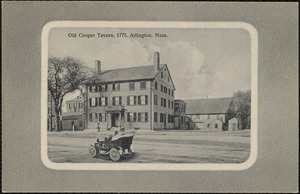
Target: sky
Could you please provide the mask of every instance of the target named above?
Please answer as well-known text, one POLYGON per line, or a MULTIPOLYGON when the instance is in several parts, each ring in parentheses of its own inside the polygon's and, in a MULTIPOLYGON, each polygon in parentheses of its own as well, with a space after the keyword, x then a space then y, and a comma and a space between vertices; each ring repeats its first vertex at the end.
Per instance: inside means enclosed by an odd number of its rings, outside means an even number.
MULTIPOLYGON (((208 98, 231 97, 234 91, 241 90, 247 90, 251 88, 251 41, 249 33, 245 30, 241 29, 180 29, 118 28, 52 28, 49 33, 49 42, 48 46, 49 56, 62 57, 68 56, 73 57, 79 60, 85 65, 93 68, 96 60, 101 60, 102 70, 151 65, 153 64, 153 58, 155 50, 160 53, 160 60, 161 64, 167 64, 176 88, 175 95, 175 99, 193 99, 208 98), (152 38, 129 37, 131 33, 145 34, 153 34, 152 38), (103 37, 98 37, 97 33, 106 34, 114 34, 115 38, 103 37), (79 37, 79 33, 86 34, 95 34, 95 38, 79 37), (128 38, 117 37, 117 33, 126 33, 128 38), (168 37, 155 37, 155 33, 166 34, 168 37), (76 34, 76 37, 69 37, 70 33, 76 34)), ((66 100, 76 97, 79 93, 76 92, 65 97, 66 100)))

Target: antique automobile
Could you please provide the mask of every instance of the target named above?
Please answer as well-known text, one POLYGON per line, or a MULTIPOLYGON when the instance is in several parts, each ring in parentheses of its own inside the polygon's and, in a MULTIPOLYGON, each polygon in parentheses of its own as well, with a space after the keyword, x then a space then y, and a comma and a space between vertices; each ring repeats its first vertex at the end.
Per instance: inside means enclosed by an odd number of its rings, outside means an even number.
POLYGON ((100 155, 109 155, 110 159, 113 161, 119 161, 123 156, 123 158, 127 158, 131 157, 134 152, 132 147, 131 146, 135 132, 135 130, 131 130, 127 131, 124 131, 116 132, 114 136, 111 135, 110 137, 104 139, 104 141, 100 141, 98 138, 97 141, 94 145, 91 144, 89 149, 89 153, 91 157, 97 157, 100 155))

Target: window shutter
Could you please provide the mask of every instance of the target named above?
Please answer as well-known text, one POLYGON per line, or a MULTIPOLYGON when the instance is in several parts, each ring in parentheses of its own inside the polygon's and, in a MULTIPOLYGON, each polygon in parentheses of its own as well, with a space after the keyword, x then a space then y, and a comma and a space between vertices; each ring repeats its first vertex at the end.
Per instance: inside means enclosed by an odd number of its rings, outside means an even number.
MULTIPOLYGON (((98 106, 98 98, 95 98, 95 106, 98 106)), ((99 102, 99 104, 100 104, 100 103, 99 102)))
POLYGON ((107 106, 108 102, 108 97, 105 97, 105 106, 107 106))
POLYGON ((148 103, 148 95, 145 95, 145 105, 149 104, 148 103))
POLYGON ((134 105, 138 104, 137 103, 137 98, 138 97, 134 96, 134 105))
POLYGON ((115 103, 115 97, 112 97, 112 104, 114 107, 115 103))
POLYGON ((130 105, 130 96, 127 96, 127 105, 130 105))
POLYGON ((93 99, 89 98, 89 106, 91 106, 92 100, 93 99))
POLYGON ((138 96, 138 105, 142 104, 141 103, 141 96, 138 96))
POLYGON ((138 113, 138 122, 141 122, 141 113, 138 113))
POLYGON ((120 95, 119 100, 119 105, 122 105, 122 97, 120 95))

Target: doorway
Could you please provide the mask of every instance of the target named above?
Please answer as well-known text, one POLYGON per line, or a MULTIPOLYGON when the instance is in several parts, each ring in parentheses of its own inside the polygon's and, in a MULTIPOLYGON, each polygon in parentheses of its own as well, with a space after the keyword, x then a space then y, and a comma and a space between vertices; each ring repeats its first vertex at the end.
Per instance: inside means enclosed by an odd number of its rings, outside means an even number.
POLYGON ((111 113, 111 127, 118 127, 119 125, 119 113, 111 113))

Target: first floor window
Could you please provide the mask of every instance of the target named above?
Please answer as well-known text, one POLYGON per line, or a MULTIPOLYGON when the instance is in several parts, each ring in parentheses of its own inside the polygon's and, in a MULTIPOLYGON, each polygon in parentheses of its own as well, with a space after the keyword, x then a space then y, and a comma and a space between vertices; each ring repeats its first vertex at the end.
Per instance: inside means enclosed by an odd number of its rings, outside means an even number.
POLYGON ((154 122, 157 122, 157 112, 154 112, 154 122))
POLYGON ((138 122, 148 122, 148 113, 143 113, 145 112, 141 113, 138 113, 138 122))
POLYGON ((174 108, 174 104, 172 100, 171 102, 171 108, 173 109, 174 108))
POLYGON ((130 122, 136 122, 136 113, 128 112, 127 115, 127 121, 130 122))
POLYGON ((218 124, 215 124, 215 128, 218 128, 218 124))
POLYGON ((175 116, 171 115, 171 123, 174 123, 174 117, 175 116))
POLYGON ((160 113, 160 122, 163 122, 164 121, 164 117, 163 113, 160 113))
POLYGON ((99 122, 106 122, 106 113, 99 113, 99 122))
POLYGON ((171 121, 170 116, 172 116, 168 114, 168 123, 172 122, 171 121))
POLYGON ((97 122, 98 116, 98 114, 96 113, 90 113, 89 116, 89 121, 92 122, 97 122))
POLYGON ((80 121, 79 123, 79 127, 83 127, 83 121, 80 121))

